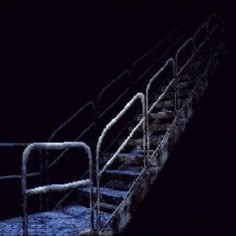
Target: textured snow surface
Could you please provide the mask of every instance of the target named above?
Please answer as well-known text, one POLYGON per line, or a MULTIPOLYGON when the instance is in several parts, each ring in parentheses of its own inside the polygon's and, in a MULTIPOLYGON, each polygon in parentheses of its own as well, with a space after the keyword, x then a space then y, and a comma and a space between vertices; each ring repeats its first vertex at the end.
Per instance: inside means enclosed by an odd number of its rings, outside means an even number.
MULTIPOLYGON (((123 191, 115 190, 110 188, 100 187, 100 193, 104 195, 111 196, 111 197, 124 198, 126 197, 128 193, 127 191, 123 191)), ((89 192, 90 190, 90 188, 86 187, 84 188, 80 188, 81 191, 89 192)), ((94 188, 94 192, 96 192, 96 188, 94 188)))
MULTIPOLYGON (((90 229, 90 209, 85 207, 79 206, 71 206, 60 211, 56 211, 39 213, 33 214, 28 216, 28 229, 29 235, 36 236, 48 235, 49 236, 55 235, 56 236, 72 236, 77 235, 82 232, 86 230, 90 229)), ((22 236, 22 220, 20 216, 16 218, 9 219, 0 222, 0 235, 3 236, 22 236)), ((106 223, 110 219, 110 214, 108 213, 101 212, 101 221, 102 225, 106 223)))
POLYGON ((137 176, 142 172, 140 171, 134 170, 136 171, 132 170, 107 170, 106 173, 117 174, 122 175, 126 175, 137 176))

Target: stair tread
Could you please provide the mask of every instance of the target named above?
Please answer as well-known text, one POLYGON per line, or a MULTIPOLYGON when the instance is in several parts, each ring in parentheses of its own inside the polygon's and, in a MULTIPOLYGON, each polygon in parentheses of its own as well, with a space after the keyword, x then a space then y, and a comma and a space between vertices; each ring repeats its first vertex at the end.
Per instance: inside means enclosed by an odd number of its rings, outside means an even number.
POLYGON ((113 179, 115 180, 111 180, 105 184, 105 187, 119 190, 123 190, 128 191, 130 189, 132 182, 125 182, 121 180, 113 179))
MULTIPOLYGON (((170 118, 175 116, 175 112, 173 111, 168 111, 164 110, 164 111, 153 112, 149 113, 148 117, 150 118, 148 119, 161 119, 170 118)), ((137 117, 138 120, 142 120, 141 119, 143 115, 142 114, 138 114, 137 117)))
POLYGON ((105 208, 111 210, 115 210, 117 207, 117 205, 115 205, 103 202, 100 202, 100 206, 101 208, 105 208))
MULTIPOLYGON (((125 198, 127 196, 128 192, 128 191, 115 190, 110 188, 102 187, 100 187, 100 193, 104 195, 110 196, 116 198, 125 198)), ((86 192, 90 192, 90 187, 85 187, 81 188, 78 188, 82 191, 86 192)), ((95 193, 97 188, 95 187, 94 187, 94 191, 95 193)))
POLYGON ((128 170, 119 169, 115 170, 107 170, 106 173, 113 174, 125 175, 138 176, 140 173, 140 171, 134 170, 136 171, 132 170, 128 170))
MULTIPOLYGON (((142 145, 143 141, 143 138, 132 138, 134 139, 130 139, 127 144, 128 145, 142 145)), ((151 137, 150 142, 154 142, 159 141, 163 138, 164 135, 160 134, 161 135, 152 135, 152 139, 151 137)), ((122 142, 125 140, 120 140, 120 142, 122 142)))

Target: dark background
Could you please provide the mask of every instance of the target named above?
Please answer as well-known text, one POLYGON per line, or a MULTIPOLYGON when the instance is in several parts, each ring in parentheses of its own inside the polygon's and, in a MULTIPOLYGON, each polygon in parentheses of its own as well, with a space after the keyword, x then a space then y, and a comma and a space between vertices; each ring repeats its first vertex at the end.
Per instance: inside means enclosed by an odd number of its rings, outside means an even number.
POLYGON ((26 142, 46 140, 51 132, 61 123, 87 101, 94 100, 101 89, 125 69, 130 69, 132 62, 144 54, 147 50, 151 48, 171 29, 181 23, 190 24, 195 21, 202 22, 213 10, 206 4, 202 5, 198 2, 157 1, 157 4, 145 3, 108 4, 96 1, 76 4, 61 2, 38 3, 32 2, 24 3, 6 2, 1 4, 0 12, 1 46, 0 60, 1 64, 1 85, 0 98, 1 104, 0 141, 15 141, 26 142), (199 13, 196 12, 196 6, 199 6, 199 13))
POLYGON ((232 6, 221 3, 198 1, 157 1, 154 3, 103 3, 94 1, 83 3, 55 2, 45 3, 33 2, 21 3, 5 1, 0 3, 0 102, 1 106, 0 127, 0 142, 22 142, 45 141, 56 127, 88 100, 94 100, 101 89, 124 69, 129 69, 133 61, 141 56, 144 52, 153 47, 160 38, 176 25, 183 23, 190 25, 201 22, 216 9, 224 16, 226 29, 226 38, 231 54, 217 74, 201 103, 199 109, 193 117, 186 132, 180 141, 171 160, 167 164, 147 198, 137 211, 137 215, 125 234, 130 235, 138 232, 142 235, 146 233, 164 235, 180 234, 197 235, 209 235, 219 232, 225 235, 235 235, 235 225, 234 218, 236 209, 235 200, 235 152, 234 148, 235 118, 234 72, 233 67, 235 30, 234 25, 235 19, 232 6))

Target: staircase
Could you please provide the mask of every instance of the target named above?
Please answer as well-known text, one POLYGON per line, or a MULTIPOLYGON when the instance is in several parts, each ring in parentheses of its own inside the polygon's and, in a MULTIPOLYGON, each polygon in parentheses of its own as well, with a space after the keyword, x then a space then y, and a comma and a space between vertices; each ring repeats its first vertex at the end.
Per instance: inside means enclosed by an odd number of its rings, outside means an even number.
MULTIPOLYGON (((221 29, 216 16, 211 16, 195 33, 192 37, 186 40, 177 51, 173 58, 168 59, 162 67, 149 79, 144 93, 138 92, 114 118, 105 127, 98 138, 95 155, 96 159, 96 171, 92 165, 91 151, 85 144, 78 142, 58 144, 59 143, 32 144, 31 148, 41 148, 45 149, 74 147, 76 145, 86 148, 90 162, 90 176, 86 179, 63 185, 48 185, 27 190, 25 181, 27 174, 23 173, 22 182, 24 199, 23 204, 23 218, 19 217, 6 220, 0 222, 0 235, 7 235, 112 235, 119 234, 127 225, 133 216, 137 207, 153 184, 186 126, 208 85, 208 78, 213 75, 224 53, 224 46, 218 39, 221 29), (67 201, 67 204, 59 204, 58 209, 27 215, 27 197, 36 194, 44 194, 50 191, 63 191, 63 189, 73 189, 70 194, 73 200, 67 201), (137 101, 141 105, 134 114, 127 128, 128 134, 118 138, 116 148, 105 152, 101 152, 101 147, 108 132, 137 101), (150 92, 153 85, 165 70, 169 70, 171 75, 162 82, 157 90, 150 92), (189 45, 193 47, 190 53, 184 51, 189 45), (197 40, 205 31, 205 35, 201 41, 197 40), (213 18, 217 22, 211 26, 213 18)), ((25 155, 30 154, 25 151, 25 155)))

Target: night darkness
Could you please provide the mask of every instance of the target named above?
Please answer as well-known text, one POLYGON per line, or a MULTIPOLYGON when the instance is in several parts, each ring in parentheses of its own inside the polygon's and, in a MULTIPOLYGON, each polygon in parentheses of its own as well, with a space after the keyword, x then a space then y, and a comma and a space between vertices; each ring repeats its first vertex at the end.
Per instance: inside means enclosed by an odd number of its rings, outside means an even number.
MULTIPOLYGON (((192 26, 204 21, 215 9, 224 16, 225 24, 225 40, 229 48, 230 54, 218 70, 215 78, 211 79, 208 89, 199 107, 192 118, 186 131, 181 138, 172 155, 147 197, 137 210, 136 218, 133 219, 124 235, 174 235, 212 235, 219 232, 223 235, 236 235, 236 225, 235 221, 236 209, 236 173, 235 148, 236 115, 233 58, 235 54, 235 29, 234 25, 235 15, 230 6, 206 4, 201 1, 158 1, 154 4, 143 3, 109 4, 101 3, 97 1, 77 4, 53 2, 43 4, 29 2, 24 4, 6 1, 0 4, 0 76, 1 80, 0 93, 1 114, 0 119, 0 142, 23 142, 46 141, 53 130, 86 102, 95 99, 102 88, 124 70, 131 68, 132 62, 153 46, 170 30, 182 23, 192 26)), ((2 210, 5 216, 13 214, 14 209, 6 210, 1 203, 2 210)), ((7 189, 8 194, 14 191, 7 189)))

